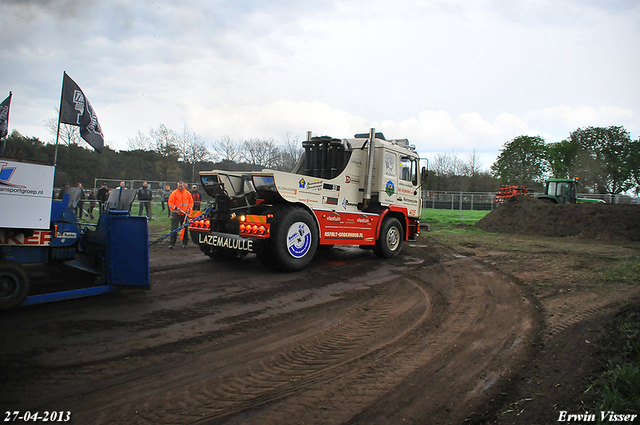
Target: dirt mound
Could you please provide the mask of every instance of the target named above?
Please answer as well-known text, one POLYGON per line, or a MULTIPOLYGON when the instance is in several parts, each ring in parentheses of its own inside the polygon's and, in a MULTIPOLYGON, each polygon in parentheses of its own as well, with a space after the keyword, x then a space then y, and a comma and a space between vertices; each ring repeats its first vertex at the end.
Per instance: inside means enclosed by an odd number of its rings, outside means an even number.
POLYGON ((562 237, 576 237, 588 239, 610 239, 636 241, 640 241, 640 206, 634 205, 604 204, 563 204, 557 205, 541 201, 533 197, 525 196, 514 196, 475 224, 475 227, 491 232, 514 234, 562 237))

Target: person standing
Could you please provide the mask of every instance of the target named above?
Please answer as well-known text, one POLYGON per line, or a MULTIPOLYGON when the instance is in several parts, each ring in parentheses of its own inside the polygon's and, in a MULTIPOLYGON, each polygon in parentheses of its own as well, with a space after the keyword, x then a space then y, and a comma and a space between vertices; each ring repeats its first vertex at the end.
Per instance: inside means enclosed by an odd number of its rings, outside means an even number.
POLYGON ((77 183, 77 187, 80 188, 80 199, 77 205, 76 210, 76 214, 79 219, 81 219, 83 215, 83 209, 85 196, 82 184, 81 183, 77 183))
POLYGON ((200 211, 201 201, 201 194, 199 193, 196 185, 194 185, 193 184, 191 193, 193 200, 193 209, 196 211, 200 211))
MULTIPOLYGON (((177 189, 171 192, 168 202, 168 205, 171 212, 171 228, 172 232, 181 226, 192 211, 193 203, 193 199, 190 192, 184 188, 184 182, 179 181, 177 185, 177 189)), ((182 244, 183 248, 186 248, 188 244, 188 228, 185 228, 182 238, 182 244)), ((173 249, 177 239, 177 232, 171 234, 169 246, 169 249, 173 249)))
POLYGON ((171 193, 170 185, 166 185, 164 190, 161 193, 161 201, 162 209, 163 213, 165 210, 165 203, 167 203, 167 217, 170 217, 171 213, 171 211, 168 205, 168 201, 171 193))
POLYGON ((64 183, 63 186, 60 191, 58 195, 58 197, 61 201, 63 199, 63 195, 66 193, 67 193, 68 188, 70 187, 69 183, 64 183))
POLYGON ((145 212, 146 210, 146 215, 148 219, 152 219, 151 211, 152 191, 148 187, 147 182, 143 182, 142 187, 138 190, 137 194, 139 202, 140 202, 138 215, 141 216, 144 208, 145 212))
POLYGON ((91 190, 88 195, 89 205, 88 212, 90 219, 94 219, 94 217, 92 213, 96 205, 96 195, 94 191, 95 190, 91 190))
MULTIPOLYGON (((115 204, 118 210, 124 207, 124 203, 121 203, 123 193, 124 194, 128 190, 124 181, 121 181, 118 187, 115 189, 117 196, 115 204)), ((127 208, 130 213, 131 209, 133 198, 131 198, 131 204, 130 202, 127 208)))
POLYGON ((98 191, 96 196, 99 203, 99 207, 100 213, 105 212, 107 209, 107 202, 109 198, 110 191, 107 186, 107 182, 102 182, 101 187, 98 191))

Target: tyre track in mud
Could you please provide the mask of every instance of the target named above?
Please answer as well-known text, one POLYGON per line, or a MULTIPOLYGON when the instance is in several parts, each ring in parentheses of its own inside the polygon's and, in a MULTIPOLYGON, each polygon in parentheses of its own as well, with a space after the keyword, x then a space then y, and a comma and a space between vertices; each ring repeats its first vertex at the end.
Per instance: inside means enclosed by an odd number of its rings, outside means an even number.
MULTIPOLYGON (((405 254, 391 261, 377 261, 367 252, 335 250, 327 259, 316 260, 308 270, 294 275, 262 274, 261 270, 250 272, 256 261, 244 260, 245 269, 198 260, 187 263, 192 271, 187 275, 169 259, 152 267, 153 279, 161 279, 147 305, 162 305, 140 314, 140 322, 128 336, 143 338, 145 343, 126 345, 108 358, 92 358, 92 351, 80 352, 81 362, 70 361, 58 369, 41 366, 48 383, 38 386, 43 395, 36 407, 58 409, 63 399, 73 411, 75 423, 116 424, 180 424, 387 423, 404 418, 410 423, 442 423, 471 413, 467 406, 480 401, 524 354, 524 342, 531 331, 533 308, 512 283, 472 260, 443 254, 443 262, 436 261, 431 247, 406 247, 405 254), (211 280, 211 269, 224 284, 204 285, 211 280), (146 341, 150 332, 160 335, 155 341, 146 341)), ((98 327, 106 340, 125 327, 122 322, 111 331, 98 327)), ((37 384, 27 381, 20 390, 26 395, 37 384)), ((37 357, 46 363, 46 355, 37 357)))
MULTIPOLYGON (((417 309, 414 315, 423 312, 416 320, 403 319, 399 326, 414 326, 429 315, 429 297, 418 289, 414 292, 402 289, 404 297, 394 300, 383 285, 390 284, 391 277, 386 277, 373 283, 375 296, 360 302, 351 303, 342 313, 339 319, 322 328, 291 338, 284 347, 277 347, 260 356, 247 355, 237 363, 232 362, 224 368, 234 371, 204 379, 196 373, 195 377, 189 367, 172 373, 172 381, 181 376, 186 378, 187 384, 180 383, 180 390, 169 397, 165 394, 145 398, 143 408, 138 404, 129 404, 130 411, 118 405, 99 413, 96 417, 112 418, 114 413, 122 418, 122 424, 135 413, 140 423, 193 423, 195 418, 205 416, 206 421, 224 418, 289 397, 308 388, 333 378, 339 368, 343 368, 375 350, 379 350, 399 338, 398 332, 404 333, 408 330, 398 329, 386 333, 389 340, 380 340, 380 328, 388 323, 396 321, 411 308, 417 309), (176 406, 183 402, 183 408, 176 411, 176 406)), ((252 348, 247 350, 269 350, 269 342, 262 346, 252 348)), ((223 352, 216 357, 224 356, 223 352)))
MULTIPOLYGON (((469 413, 466 404, 477 398, 494 385, 501 376, 507 374, 523 350, 522 342, 531 329, 531 323, 526 315, 515 315, 486 298, 494 289, 476 285, 451 287, 446 299, 441 299, 428 317, 386 346, 359 360, 356 367, 344 368, 335 374, 330 387, 311 389, 267 409, 261 409, 227 421, 200 421, 206 423, 276 424, 284 416, 296 417, 296 423, 314 423, 385 424, 402 421, 409 423, 459 423, 469 413), (486 323, 494 320, 503 333, 496 333, 492 326, 484 328, 486 323), (504 326, 504 319, 512 325, 504 326), (324 408, 317 408, 320 400, 324 408), (336 387, 340 395, 336 397, 336 387)), ((522 298, 517 290, 506 297, 498 296, 497 300, 510 300, 510 304, 521 302, 531 314, 530 303, 522 298)), ((456 275, 449 267, 459 267, 460 261, 456 260, 455 265, 445 266, 441 271, 456 275)), ((433 286, 427 281, 421 281, 421 285, 433 286)), ((493 281, 495 277, 489 272, 485 272, 493 281)))

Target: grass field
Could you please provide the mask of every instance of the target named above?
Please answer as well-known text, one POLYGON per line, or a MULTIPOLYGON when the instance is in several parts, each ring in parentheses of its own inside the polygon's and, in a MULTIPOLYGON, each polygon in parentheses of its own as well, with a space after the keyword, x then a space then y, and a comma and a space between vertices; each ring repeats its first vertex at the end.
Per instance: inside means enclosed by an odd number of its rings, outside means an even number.
MULTIPOLYGON (((160 203, 152 203, 152 218, 149 222, 149 230, 150 240, 152 241, 170 232, 171 226, 170 219, 167 215, 166 204, 165 207, 165 211, 162 211, 162 207, 160 203)), ((93 213, 95 219, 91 219, 86 216, 79 220, 82 223, 90 223, 95 224, 98 222, 99 214, 98 208, 94 208, 93 213)), ((132 215, 138 215, 139 209, 139 204, 137 201, 133 203, 131 210, 132 215)), ((86 204, 85 202, 85 211, 87 211, 86 204)))
POLYGON ((447 229, 455 226, 459 224, 473 225, 491 211, 465 210, 461 211, 457 210, 441 209, 422 209, 420 219, 421 222, 428 223, 435 230, 447 229))

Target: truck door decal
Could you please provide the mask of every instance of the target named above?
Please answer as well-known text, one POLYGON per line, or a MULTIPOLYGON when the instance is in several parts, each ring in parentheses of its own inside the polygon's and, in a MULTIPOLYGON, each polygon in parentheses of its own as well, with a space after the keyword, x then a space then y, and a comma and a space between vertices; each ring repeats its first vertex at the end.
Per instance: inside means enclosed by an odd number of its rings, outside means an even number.
POLYGON ((396 159, 396 155, 392 153, 389 152, 385 154, 384 162, 385 170, 385 175, 395 177, 396 173, 395 172, 396 159))
POLYGON ((372 214, 366 215, 361 213, 314 211, 320 227, 320 240, 321 244, 347 245, 351 244, 366 245, 371 245, 375 243, 375 234, 380 216, 372 214))
POLYGON ((386 192, 388 196, 392 196, 395 192, 395 188, 394 184, 390 179, 386 184, 385 188, 385 192, 386 192))

